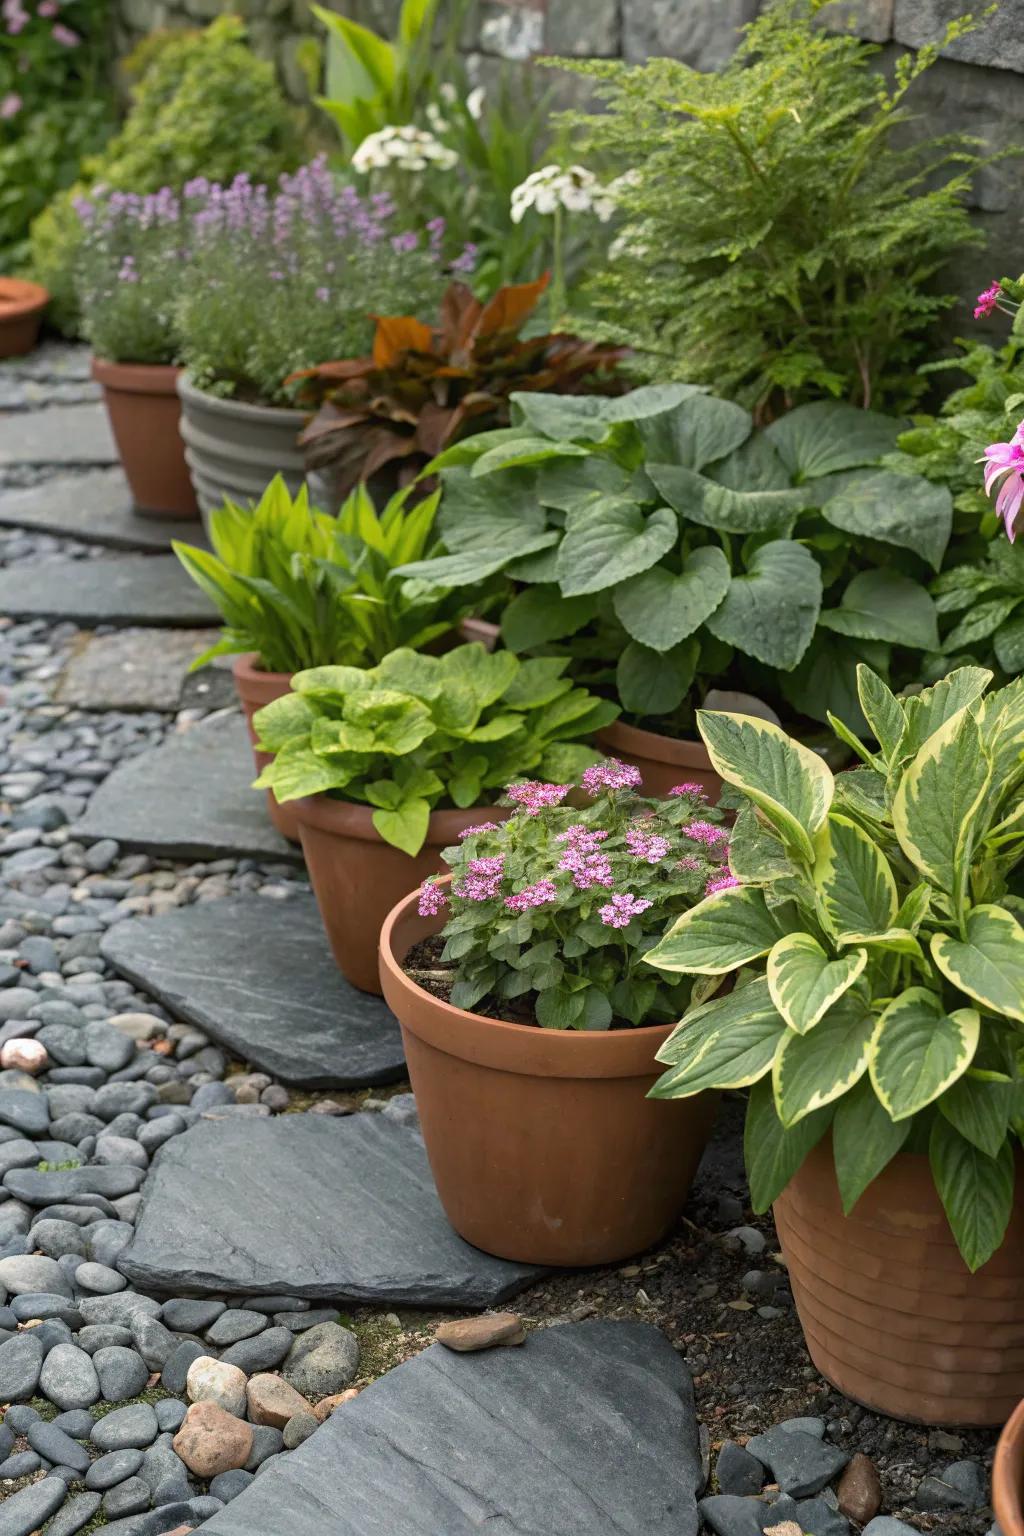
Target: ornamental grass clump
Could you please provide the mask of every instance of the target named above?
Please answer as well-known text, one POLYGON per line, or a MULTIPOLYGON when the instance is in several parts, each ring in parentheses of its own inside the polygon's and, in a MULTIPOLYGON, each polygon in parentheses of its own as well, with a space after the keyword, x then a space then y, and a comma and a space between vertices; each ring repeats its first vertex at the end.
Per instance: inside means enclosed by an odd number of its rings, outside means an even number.
POLYGON ((729 862, 736 884, 707 898, 677 920, 646 960, 660 972, 703 977, 709 990, 736 974, 735 990, 691 1008, 658 1055, 668 1068, 652 1092, 656 1098, 686 1098, 710 1088, 750 1088, 745 1151, 754 1209, 765 1211, 829 1131, 842 1205, 847 1214, 900 1150, 925 1153, 955 1241, 972 1272, 1000 1248, 1013 1210, 1015 1171, 1024 1124, 1024 685, 1019 681, 987 695, 991 672, 960 668, 930 689, 900 700, 866 666, 858 676, 861 705, 878 745, 870 750, 837 721, 835 729, 864 765, 834 778, 823 759, 763 721, 710 711, 700 714, 700 729, 714 767, 745 801, 731 836, 729 862))
POLYGON ((532 782, 511 784, 501 802, 515 807, 509 821, 472 826, 443 856, 452 871, 450 884, 429 880, 420 889, 419 914, 448 913, 439 961, 449 1001, 458 1008, 488 1012, 553 1029, 599 1030, 661 1024, 672 1020, 690 999, 691 982, 656 975, 641 963, 669 923, 689 909, 704 891, 727 879, 728 833, 698 784, 680 783, 664 801, 641 798, 639 770, 612 758, 588 767, 578 783, 590 802, 583 810, 564 803, 573 785, 532 782))
POLYGON ((188 228, 181 199, 166 186, 156 193, 143 195, 116 191, 105 196, 76 199, 74 206, 81 226, 76 255, 74 278, 77 301, 82 318, 81 330, 97 357, 111 362, 166 365, 176 362, 179 346, 176 322, 176 305, 187 276, 188 228))

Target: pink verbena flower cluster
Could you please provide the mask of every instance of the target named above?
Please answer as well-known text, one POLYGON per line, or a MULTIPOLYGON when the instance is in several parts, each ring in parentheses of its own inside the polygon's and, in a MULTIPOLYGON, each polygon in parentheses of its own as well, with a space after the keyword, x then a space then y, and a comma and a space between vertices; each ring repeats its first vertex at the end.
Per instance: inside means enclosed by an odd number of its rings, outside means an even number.
POLYGON ((711 896, 722 890, 740 886, 741 882, 733 875, 729 869, 725 869, 709 879, 705 887, 705 896, 711 896))
POLYGON ((692 840, 711 847, 726 841, 729 836, 724 828, 704 820, 697 820, 682 828, 683 835, 692 840))
POLYGON ((668 792, 669 796, 679 798, 686 797, 705 802, 708 798, 703 786, 697 782, 685 782, 671 788, 668 792))
POLYGON ((474 902, 480 902, 492 899, 499 894, 505 868, 505 855, 470 859, 465 876, 453 884, 453 891, 456 896, 474 902))
POLYGON ((559 894, 557 887, 551 879, 542 879, 505 899, 504 904, 505 908, 513 912, 519 913, 557 901, 559 894))
POLYGON ((421 917, 431 917, 437 915, 447 907, 449 901, 444 891, 437 882, 431 879, 424 882, 420 889, 418 905, 418 912, 421 917))
POLYGON ((586 890, 598 885, 610 888, 614 878, 610 862, 599 846, 609 835, 606 830, 591 830, 580 824, 575 824, 562 833, 557 835, 554 841, 565 844, 565 851, 557 866, 559 870, 571 873, 576 889, 586 890))
POLYGON ((498 824, 493 822, 488 821, 481 823, 475 824, 466 828, 459 832, 458 837, 460 842, 471 836, 482 834, 489 831, 493 831, 497 829, 498 824))
POLYGON ((636 857, 651 865, 660 863, 667 855, 670 849, 669 840, 664 836, 651 833, 638 824, 625 829, 625 840, 630 852, 636 857))
POLYGON ((986 318, 999 306, 999 301, 1002 291, 1000 282, 997 280, 978 295, 974 312, 975 321, 986 318))
POLYGON ((651 900, 638 898, 629 893, 614 893, 610 902, 599 909, 600 920, 606 926, 617 928, 626 928, 632 919, 641 915, 653 905, 651 900))
POLYGON ((546 783, 539 781, 527 781, 509 786, 506 792, 507 796, 527 816, 536 817, 543 808, 559 805, 572 786, 546 783))
POLYGON ((603 792, 639 788, 642 782, 640 771, 635 766, 625 764, 614 758, 608 758, 603 761, 585 770, 581 781, 583 789, 589 794, 596 797, 603 792))

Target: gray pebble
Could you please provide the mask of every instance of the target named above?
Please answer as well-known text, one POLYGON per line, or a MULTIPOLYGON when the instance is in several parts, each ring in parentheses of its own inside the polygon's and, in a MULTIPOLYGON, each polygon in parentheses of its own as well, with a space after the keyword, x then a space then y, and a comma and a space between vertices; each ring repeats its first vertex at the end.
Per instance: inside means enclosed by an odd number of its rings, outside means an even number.
POLYGON ((135 1349, 121 1346, 107 1346, 97 1350, 93 1357, 102 1395, 106 1402, 121 1402, 138 1396, 146 1387, 150 1373, 149 1367, 135 1349))
POLYGON ((92 1414, 87 1409, 72 1409, 61 1413, 51 1422, 74 1439, 88 1439, 91 1435, 93 1420, 92 1414))
POLYGON ((41 1420, 29 1427, 27 1439, 31 1448, 52 1464, 68 1466, 80 1475, 85 1473, 90 1465, 89 1452, 75 1440, 53 1424, 41 1420))
POLYGON ((13 1480, 29 1476, 40 1469, 41 1458, 35 1451, 27 1450, 13 1454, 0 1464, 0 1479, 13 1480))
POLYGON ((99 1294, 115 1294, 127 1287, 127 1280, 118 1272, 104 1265, 93 1262, 87 1262, 78 1266, 75 1272, 75 1281, 82 1289, 99 1294))
POLYGON ((288 1421, 283 1431, 284 1445, 287 1450, 294 1450, 313 1434, 319 1427, 319 1422, 311 1412, 302 1411, 295 1414, 288 1421))
POLYGON ((242 1469, 236 1469, 221 1473, 211 1480, 209 1487, 211 1495, 227 1503, 239 1495, 253 1480, 253 1474, 242 1469))
POLYGON ((6 1499, 0 1507, 0 1536, 28 1536, 42 1526, 47 1519, 60 1508, 67 1496, 67 1485, 58 1477, 49 1476, 20 1490, 6 1499))
POLYGON ((123 1518, 150 1509, 151 1493, 149 1487, 141 1478, 133 1477, 112 1488, 104 1495, 103 1502, 104 1513, 112 1519, 123 1518))
POLYGON ((164 1303, 161 1316, 166 1326, 179 1332, 199 1333, 206 1329, 220 1317, 225 1310, 225 1303, 214 1300, 194 1300, 186 1298, 175 1298, 164 1303))
POLYGON ((102 1451, 130 1448, 143 1448, 150 1445, 159 1432, 155 1414, 151 1405, 147 1403, 133 1403, 123 1408, 115 1410, 96 1421, 92 1435, 92 1443, 102 1451))
POLYGON ((257 1335, 236 1343, 222 1353, 221 1360, 226 1363, 236 1365, 248 1375, 263 1371, 271 1370, 283 1360, 295 1342, 294 1336, 286 1329, 272 1327, 257 1335))
POLYGON ((84 1257, 86 1252, 87 1240, 80 1225, 70 1221, 51 1219, 44 1219, 36 1222, 30 1231, 29 1235, 32 1246, 51 1258, 56 1259, 68 1254, 84 1257))
POLYGON ((284 1450, 284 1441, 282 1431, 272 1426, 253 1426, 253 1442, 250 1454, 245 1464, 245 1470, 254 1472, 269 1459, 284 1450))
POLYGON ((72 1344, 60 1344, 49 1352, 41 1369, 39 1387, 45 1396, 63 1410, 89 1407, 99 1399, 100 1388, 93 1360, 87 1353, 72 1344))
POLYGON ((92 1520, 100 1506, 100 1494, 85 1492, 70 1498, 50 1521, 46 1528, 46 1536, 73 1536, 92 1520))
POLYGON ((102 1456, 91 1464, 85 1479, 86 1487, 91 1490, 105 1491, 137 1473, 143 1464, 144 1455, 142 1450, 136 1448, 114 1451, 102 1456))
POLYGON ((121 1325, 107 1324, 91 1324, 83 1327, 77 1337, 78 1346, 94 1357, 103 1348, 130 1346, 131 1338, 130 1331, 121 1325))
POLYGON ((220 1347, 233 1345, 262 1331, 267 1327, 268 1319, 264 1313, 241 1308, 233 1308, 222 1313, 206 1331, 206 1338, 212 1343, 220 1347))

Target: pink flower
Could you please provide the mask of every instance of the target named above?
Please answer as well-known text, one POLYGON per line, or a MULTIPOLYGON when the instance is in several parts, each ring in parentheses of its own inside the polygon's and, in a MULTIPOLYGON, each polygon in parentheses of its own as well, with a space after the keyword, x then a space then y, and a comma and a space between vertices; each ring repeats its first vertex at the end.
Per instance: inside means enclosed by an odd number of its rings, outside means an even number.
POLYGON ((71 49, 78 47, 81 41, 80 36, 72 29, 60 23, 53 25, 51 32, 53 39, 62 46, 71 49))
POLYGON ((705 887, 705 896, 711 896, 723 890, 740 886, 740 881, 728 871, 724 871, 711 877, 705 887))
POLYGON ((459 841, 462 841, 471 836, 498 829, 498 824, 491 822, 485 822, 470 826, 462 830, 458 835, 459 841))
POLYGON ((576 823, 555 837, 554 841, 560 843, 567 843, 570 850, 583 853, 591 853, 596 851, 600 843, 606 840, 610 833, 604 830, 592 830, 580 823, 576 823))
POLYGON ((57 15, 59 11, 59 6, 56 0, 40 0, 37 10, 38 15, 45 18, 51 18, 57 15))
POLYGON ((453 885, 453 893, 463 899, 476 902, 482 902, 493 898, 498 895, 504 872, 505 859, 503 854, 497 856, 470 860, 466 876, 453 885))
POLYGON ((582 776, 582 786, 589 795, 596 796, 604 790, 614 790, 639 787, 641 780, 641 774, 635 766, 624 764, 616 758, 608 758, 585 770, 582 776))
POLYGON ((636 898, 632 894, 615 893, 610 902, 599 909, 600 920, 604 925, 616 928, 625 928, 633 918, 639 916, 653 904, 650 900, 636 898))
POLYGON ((557 867, 572 874, 574 884, 578 889, 586 890, 598 885, 608 887, 614 882, 610 864, 606 856, 599 852, 587 852, 581 849, 569 848, 557 867))
POLYGON ((508 910, 519 913, 540 906, 557 899, 558 892, 554 882, 549 879, 542 879, 532 886, 527 887, 520 892, 505 899, 504 905, 508 910))
POLYGON ((700 859, 693 855, 684 855, 677 863, 676 867, 687 872, 695 872, 700 870, 702 866, 700 859))
POLYGON ((1001 292, 1001 287, 999 281, 995 281, 988 288, 978 295, 973 317, 977 320, 987 317, 997 308, 1001 292))
POLYGON ((1024 423, 1022 421, 1010 442, 989 444, 981 461, 986 464, 984 480, 986 493, 990 495, 998 480, 1003 481, 995 503, 995 511, 1003 521, 1010 543, 1015 541, 1018 519, 1024 499, 1024 423))
POLYGON ((672 797, 689 797, 705 801, 708 797, 702 785, 696 782, 687 782, 672 787, 667 793, 672 797))
POLYGON ((23 104, 22 97, 16 93, 12 92, 6 94, 0 102, 0 119, 8 120, 17 115, 23 104))
POLYGON ((534 817, 545 807, 558 805, 572 786, 551 784, 538 781, 528 781, 508 786, 506 794, 527 816, 534 817))
POLYGON ((680 829, 686 837, 710 847, 727 840, 727 833, 725 829, 703 820, 697 820, 680 829))
POLYGON ((441 912, 447 904, 447 898, 445 893, 434 880, 426 880, 421 887, 418 906, 419 916, 428 917, 434 916, 441 912))
POLYGON ((648 833, 638 826, 626 829, 625 839, 630 852, 636 857, 650 864, 657 864, 668 854, 670 843, 665 837, 648 833))

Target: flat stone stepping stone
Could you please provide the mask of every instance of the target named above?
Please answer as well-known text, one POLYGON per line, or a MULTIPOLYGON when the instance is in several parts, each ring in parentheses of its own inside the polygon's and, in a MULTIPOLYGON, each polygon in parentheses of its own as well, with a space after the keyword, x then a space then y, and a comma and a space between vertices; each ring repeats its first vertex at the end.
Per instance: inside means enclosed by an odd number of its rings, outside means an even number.
POLYGON ((211 718, 181 734, 170 735, 159 747, 130 759, 108 776, 93 796, 83 818, 74 826, 74 836, 91 841, 112 837, 128 849, 183 859, 214 859, 224 857, 249 857, 302 864, 301 852, 277 833, 268 818, 264 794, 250 789, 255 773, 249 741, 242 715, 233 712, 211 718))
POLYGON ((352 989, 337 970, 328 948, 314 898, 302 893, 274 902, 252 894, 192 905, 155 917, 131 919, 111 927, 100 944, 104 957, 126 978, 163 1004, 172 1017, 193 1023, 248 1062, 291 1085, 311 1088, 358 1087, 397 1080, 405 1071, 399 1025, 382 999, 352 989))
POLYGON ((211 603, 193 582, 173 555, 127 555, 89 560, 49 560, 20 565, 0 571, 0 611, 10 617, 64 620, 87 626, 99 624, 186 627, 209 627, 217 618, 211 603))
POLYGON ((107 634, 80 636, 54 693, 57 702, 91 710, 150 710, 176 711, 190 704, 216 709, 232 703, 236 697, 230 667, 207 666, 191 674, 191 663, 218 639, 217 630, 170 630, 126 629, 107 634))
POLYGON ((438 1345, 391 1371, 335 1412, 298 1450, 272 1463, 248 1488, 203 1526, 204 1536, 322 1536, 328 1524, 332 1536, 473 1536, 482 1531, 573 1536, 698 1536, 696 1495, 702 1480, 692 1386, 687 1369, 662 1333, 646 1323, 598 1321, 531 1332, 524 1347, 456 1354, 438 1345))
POLYGON ((0 491, 0 525, 22 527, 112 547, 155 552, 167 552, 172 538, 208 546, 199 520, 161 520, 140 516, 133 511, 131 496, 120 468, 56 477, 29 488, 0 491))
POLYGON ((181 1294, 281 1295, 309 1299, 436 1307, 485 1307, 506 1299, 540 1276, 541 1270, 491 1257, 462 1241, 449 1226, 436 1193, 422 1140, 416 1131, 377 1114, 363 1111, 341 1119, 299 1113, 268 1119, 242 1117, 202 1122, 165 1144, 144 1187, 143 1204, 133 1243, 118 1256, 118 1269, 142 1289, 181 1294))
POLYGON ((0 416, 0 466, 26 465, 117 464, 118 458, 105 406, 100 402, 57 406, 48 409, 0 416))

